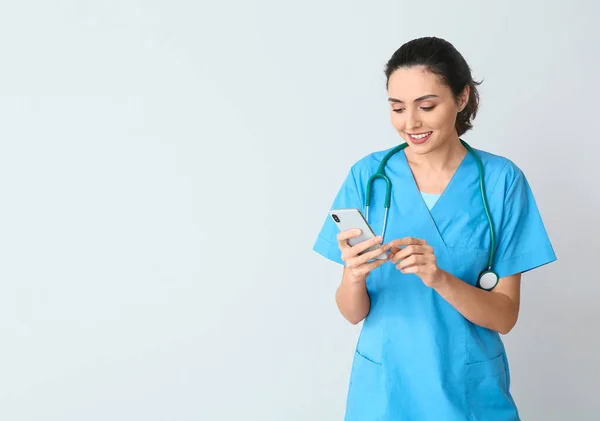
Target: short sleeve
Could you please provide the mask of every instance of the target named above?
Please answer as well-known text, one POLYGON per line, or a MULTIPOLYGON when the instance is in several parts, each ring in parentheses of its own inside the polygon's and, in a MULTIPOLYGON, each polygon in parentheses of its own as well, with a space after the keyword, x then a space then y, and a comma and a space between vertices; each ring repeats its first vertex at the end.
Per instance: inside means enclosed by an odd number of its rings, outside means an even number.
POLYGON ((494 268, 500 279, 514 274, 526 272, 533 269, 552 262, 556 260, 556 256, 547 233, 530 186, 522 171, 517 168, 514 174, 514 178, 510 184, 504 196, 504 205, 500 227, 496 235, 498 240, 494 268))
MULTIPOLYGON (((341 257, 341 253, 338 246, 337 237, 339 230, 337 226, 327 212, 324 222, 313 246, 313 250, 324 257, 328 259, 343 265, 344 263, 341 257)), ((353 208, 362 209, 362 201, 360 192, 354 174, 354 168, 352 168, 347 175, 334 200, 329 209, 353 208)))

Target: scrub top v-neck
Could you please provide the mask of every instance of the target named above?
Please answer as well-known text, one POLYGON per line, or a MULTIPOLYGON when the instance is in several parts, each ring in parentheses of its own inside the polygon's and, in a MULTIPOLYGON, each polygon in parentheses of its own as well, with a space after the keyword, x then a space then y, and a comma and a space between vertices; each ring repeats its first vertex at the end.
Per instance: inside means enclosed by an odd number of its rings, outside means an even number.
POLYGON ((421 195, 423 198, 429 211, 434 207, 436 203, 440 196, 440 194, 427 193, 422 191, 421 190, 421 195))

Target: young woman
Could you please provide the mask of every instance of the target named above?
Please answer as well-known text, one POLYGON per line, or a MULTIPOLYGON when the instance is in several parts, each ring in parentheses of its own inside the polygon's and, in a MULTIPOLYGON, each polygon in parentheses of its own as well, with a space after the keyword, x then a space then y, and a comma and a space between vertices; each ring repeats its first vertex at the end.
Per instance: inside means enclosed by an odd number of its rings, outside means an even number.
POLYGON ((331 208, 357 208, 365 212, 370 177, 382 166, 392 185, 389 213, 385 219, 386 183, 378 179, 373 181, 370 193, 369 223, 377 235, 386 226, 384 236, 350 246, 348 240, 360 234, 354 230, 340 232, 332 218, 328 215, 314 246, 314 251, 345 266, 335 300, 342 315, 353 324, 364 321, 354 356, 346 407, 346 420, 357 421, 383 420, 451 421, 476 420, 519 421, 518 409, 510 393, 510 374, 504 346, 500 334, 506 334, 514 327, 519 313, 521 273, 557 260, 533 196, 523 172, 509 159, 472 148, 459 137, 471 128, 478 106, 477 85, 464 58, 449 42, 429 36, 403 44, 393 55, 385 68, 392 124, 403 139, 402 146, 370 154, 353 165, 331 208), (388 254, 387 260, 372 260, 383 251, 388 254), (371 252, 358 254, 374 245, 380 246, 371 252))

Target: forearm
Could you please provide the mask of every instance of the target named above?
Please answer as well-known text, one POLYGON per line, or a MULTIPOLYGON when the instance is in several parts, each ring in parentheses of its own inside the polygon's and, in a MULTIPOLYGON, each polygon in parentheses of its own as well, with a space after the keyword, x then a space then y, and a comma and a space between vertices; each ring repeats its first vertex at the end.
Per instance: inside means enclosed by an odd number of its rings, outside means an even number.
POLYGON ((508 296, 503 293, 483 290, 473 286, 459 279, 448 272, 443 271, 440 280, 433 287, 439 294, 468 320, 475 324, 498 332, 506 335, 515 325, 518 317, 519 305, 508 296))
POLYGON ((357 324, 364 319, 368 315, 370 308, 370 299, 366 287, 366 280, 356 281, 351 279, 345 267, 341 283, 336 292, 336 302, 340 312, 346 320, 353 324, 357 324))

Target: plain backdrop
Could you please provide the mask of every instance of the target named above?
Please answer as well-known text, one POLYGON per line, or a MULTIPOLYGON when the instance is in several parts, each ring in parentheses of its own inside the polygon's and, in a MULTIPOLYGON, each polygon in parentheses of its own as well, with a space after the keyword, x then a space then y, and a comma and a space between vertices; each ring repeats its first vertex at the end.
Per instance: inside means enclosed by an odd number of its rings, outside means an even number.
POLYGON ((353 348, 360 328, 344 321, 333 301, 342 269, 310 250, 349 165, 372 151, 388 148, 402 141, 390 124, 383 67, 399 45, 415 37, 434 35, 450 40, 470 63, 475 79, 483 80, 480 113, 465 139, 475 147, 511 158, 528 176, 559 261, 523 276, 521 320, 505 338, 512 371, 512 390, 524 420, 597 420, 600 416, 600 372, 598 247, 600 204, 598 145, 600 8, 595 1, 314 1, 292 2, 268 0, 219 2, 115 0, 0 1, 0 419, 8 421, 187 420, 342 420, 353 348))

